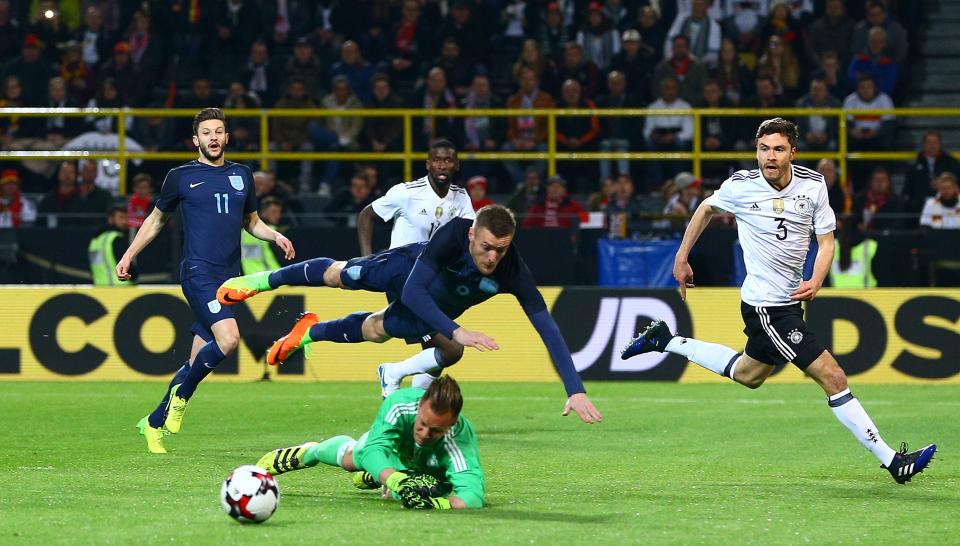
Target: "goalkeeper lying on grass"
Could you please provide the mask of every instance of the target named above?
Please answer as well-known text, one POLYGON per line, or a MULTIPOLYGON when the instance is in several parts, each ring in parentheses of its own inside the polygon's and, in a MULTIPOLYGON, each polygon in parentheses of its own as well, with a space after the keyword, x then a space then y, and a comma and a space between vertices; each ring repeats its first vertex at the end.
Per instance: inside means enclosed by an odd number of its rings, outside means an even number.
POLYGON ((369 431, 356 441, 346 436, 337 436, 319 443, 310 442, 297 446, 273 450, 262 457, 257 464, 275 475, 324 463, 351 471, 354 485, 362 489, 374 489, 383 485, 401 501, 406 509, 441 509, 480 508, 484 503, 484 478, 479 460, 474 429, 468 419, 459 415, 464 402, 457 382, 449 376, 444 376, 424 390, 416 388, 401 389, 384 399, 369 431))

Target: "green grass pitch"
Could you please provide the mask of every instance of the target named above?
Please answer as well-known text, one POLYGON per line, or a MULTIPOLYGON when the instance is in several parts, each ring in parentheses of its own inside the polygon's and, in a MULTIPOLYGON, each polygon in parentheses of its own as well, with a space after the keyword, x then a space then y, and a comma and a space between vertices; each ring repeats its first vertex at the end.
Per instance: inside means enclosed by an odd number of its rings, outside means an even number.
POLYGON ((601 425, 586 426, 572 416, 561 418, 562 388, 557 384, 464 384, 465 412, 476 425, 487 482, 487 508, 467 513, 411 512, 372 493, 353 489, 344 471, 324 466, 280 476, 281 503, 271 520, 261 525, 239 525, 222 512, 217 498, 222 479, 237 465, 253 463, 269 449, 345 433, 356 437, 368 427, 380 399, 376 383, 296 384, 202 384, 187 412, 182 433, 165 439, 169 455, 150 455, 134 427, 163 390, 159 383, 72 383, 5 383, 0 401, 3 431, 0 453, 5 468, 0 493, 0 544, 527 544, 835 544, 952 543, 960 536, 960 467, 955 453, 960 440, 955 418, 960 408, 960 386, 853 386, 891 446, 907 439, 913 449, 935 440, 941 451, 930 467, 906 486, 898 485, 834 418, 816 385, 768 385, 755 392, 732 385, 688 385, 645 383, 594 383, 587 386, 605 418, 601 425))

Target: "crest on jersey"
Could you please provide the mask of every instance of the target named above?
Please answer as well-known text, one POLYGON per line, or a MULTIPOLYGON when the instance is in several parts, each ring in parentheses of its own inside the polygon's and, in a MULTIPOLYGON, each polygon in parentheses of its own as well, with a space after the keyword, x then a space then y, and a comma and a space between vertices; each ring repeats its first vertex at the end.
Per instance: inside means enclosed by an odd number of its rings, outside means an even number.
POLYGON ((805 196, 802 196, 796 199, 795 205, 795 209, 797 213, 804 213, 811 209, 812 205, 810 199, 805 196))
POLYGON ((793 330, 788 333, 788 338, 791 343, 795 345, 799 344, 803 339, 803 333, 796 329, 793 330))
POLYGON ((236 190, 240 191, 244 189, 244 185, 243 178, 240 176, 229 175, 231 176, 228 176, 231 186, 236 190))
POLYGON ((784 199, 773 199, 773 211, 777 214, 783 213, 784 209, 784 199))
POLYGON ((438 220, 442 218, 443 214, 443 207, 441 206, 437 206, 435 210, 435 215, 438 220))

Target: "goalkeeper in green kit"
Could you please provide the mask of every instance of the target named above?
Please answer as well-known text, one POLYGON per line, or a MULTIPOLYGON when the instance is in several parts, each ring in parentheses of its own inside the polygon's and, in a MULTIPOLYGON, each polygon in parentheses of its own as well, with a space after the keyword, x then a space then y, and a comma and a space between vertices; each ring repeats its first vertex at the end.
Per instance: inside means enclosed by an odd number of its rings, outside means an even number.
POLYGON ((443 376, 426 389, 412 388, 398 390, 383 400, 370 430, 357 440, 344 436, 336 436, 321 442, 308 442, 301 445, 273 450, 262 457, 256 464, 275 475, 314 466, 321 463, 351 471, 353 484, 360 489, 376 489, 383 485, 409 509, 454 509, 482 507, 484 498, 484 476, 480 465, 473 426, 466 417, 460 416, 463 400, 457 381, 449 376, 443 376))

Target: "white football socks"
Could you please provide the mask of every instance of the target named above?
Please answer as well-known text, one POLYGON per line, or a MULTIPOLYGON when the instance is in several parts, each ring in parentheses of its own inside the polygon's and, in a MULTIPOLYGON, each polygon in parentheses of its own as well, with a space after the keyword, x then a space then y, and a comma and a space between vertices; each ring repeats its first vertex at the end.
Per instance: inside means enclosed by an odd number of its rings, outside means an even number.
POLYGON ((437 360, 436 348, 428 348, 400 362, 391 365, 391 376, 403 378, 412 375, 430 372, 438 370, 440 367, 437 360))
POLYGON ((421 373, 414 375, 411 379, 411 386, 415 388, 427 389, 432 383, 438 379, 438 378, 428 373, 421 373))
POLYGON ((860 403, 851 393, 848 388, 838 393, 828 397, 828 403, 836 417, 854 436, 861 444, 874 454, 877 459, 885 466, 889 466, 893 459, 896 452, 881 438, 878 429, 860 403))
POLYGON ((740 353, 726 346, 675 335, 666 346, 664 351, 684 356, 689 360, 723 377, 726 369, 729 377, 732 379, 737 361, 740 353))

